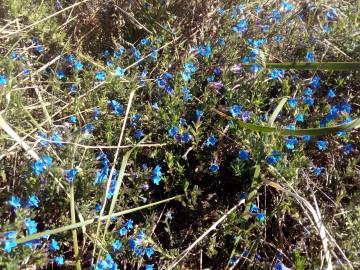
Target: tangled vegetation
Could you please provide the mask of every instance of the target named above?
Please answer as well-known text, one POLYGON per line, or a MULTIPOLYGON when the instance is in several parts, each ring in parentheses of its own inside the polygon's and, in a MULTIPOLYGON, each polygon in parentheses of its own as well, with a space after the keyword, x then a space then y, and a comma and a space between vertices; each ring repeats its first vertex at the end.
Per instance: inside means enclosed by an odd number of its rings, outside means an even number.
POLYGON ((256 1, 104 0, 5 0, 0 3, 0 243, 0 265, 1 269, 259 269, 360 269, 360 159, 359 155, 360 69, 360 1, 323 0, 319 1, 256 1))

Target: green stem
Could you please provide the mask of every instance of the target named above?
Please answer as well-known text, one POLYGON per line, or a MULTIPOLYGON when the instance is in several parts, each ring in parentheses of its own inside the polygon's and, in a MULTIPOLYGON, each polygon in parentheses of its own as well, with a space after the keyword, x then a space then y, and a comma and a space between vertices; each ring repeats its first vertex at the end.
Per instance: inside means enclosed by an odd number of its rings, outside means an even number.
MULTIPOLYGON (((263 65, 267 68, 276 68, 290 70, 288 69, 303 70, 320 70, 343 71, 351 71, 360 70, 360 62, 314 62, 310 63, 306 62, 289 62, 285 63, 266 63, 263 65)), ((240 64, 246 69, 250 68, 253 64, 249 64, 245 63, 244 64, 240 64)))
POLYGON ((31 240, 38 239, 42 237, 48 236, 75 229, 83 226, 87 226, 99 220, 100 221, 106 220, 109 218, 117 217, 134 212, 154 206, 168 202, 174 200, 179 199, 184 195, 178 195, 173 197, 156 202, 130 209, 121 211, 113 214, 110 216, 111 215, 106 215, 99 218, 99 217, 94 218, 80 222, 68 225, 58 228, 38 233, 15 240, 17 244, 21 244, 31 240))
POLYGON ((215 109, 211 109, 226 119, 235 120, 238 125, 243 128, 263 133, 275 133, 284 136, 304 136, 302 135, 318 136, 334 134, 340 131, 345 131, 353 129, 357 129, 360 125, 360 117, 348 123, 342 125, 338 125, 331 127, 318 128, 300 129, 296 130, 284 129, 267 126, 262 126, 241 121, 233 118, 229 116, 222 112, 215 109))
MULTIPOLYGON (((72 233, 74 249, 74 254, 76 261, 76 268, 77 270, 81 270, 81 262, 79 256, 79 251, 77 235, 77 231, 74 229, 73 228, 72 233)), ((71 183, 70 192, 70 197, 71 195, 70 202, 71 218, 71 222, 72 224, 76 224, 75 208, 74 189, 74 183, 71 183)))

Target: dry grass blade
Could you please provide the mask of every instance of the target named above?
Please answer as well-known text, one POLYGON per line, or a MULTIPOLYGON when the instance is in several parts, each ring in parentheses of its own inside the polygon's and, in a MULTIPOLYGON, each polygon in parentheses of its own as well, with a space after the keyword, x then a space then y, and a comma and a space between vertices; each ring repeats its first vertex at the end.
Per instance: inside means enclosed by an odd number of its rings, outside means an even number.
MULTIPOLYGON (((327 260, 327 269, 333 269, 332 261, 328 244, 329 242, 327 231, 322 221, 320 212, 318 208, 316 210, 310 203, 310 202, 301 196, 288 184, 287 184, 288 188, 293 191, 286 189, 279 184, 269 180, 265 180, 264 183, 295 198, 303 208, 310 212, 312 218, 309 217, 312 221, 319 234, 323 246, 326 262, 327 260)), ((277 171, 273 166, 269 166, 269 171, 278 177, 280 177, 284 182, 284 183, 288 183, 277 171)), ((352 264, 343 252, 341 252, 344 258, 351 269, 354 269, 352 264)), ((315 204, 315 208, 317 205, 316 200, 314 196, 315 204)), ((339 246, 337 244, 337 249, 341 250, 339 246)))
POLYGON ((243 198, 240 202, 229 210, 218 220, 210 227, 185 250, 184 250, 176 260, 170 264, 171 265, 165 268, 168 270, 170 270, 176 267, 189 253, 194 247, 198 244, 212 231, 216 229, 218 225, 222 223, 228 216, 240 206, 246 202, 243 198))

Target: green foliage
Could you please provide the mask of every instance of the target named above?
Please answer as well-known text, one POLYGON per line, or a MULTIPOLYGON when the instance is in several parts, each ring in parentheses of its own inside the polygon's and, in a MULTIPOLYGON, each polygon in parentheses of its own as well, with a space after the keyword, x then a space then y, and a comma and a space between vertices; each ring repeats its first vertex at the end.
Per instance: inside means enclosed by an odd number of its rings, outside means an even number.
POLYGON ((273 269, 278 263, 294 269, 313 269, 332 264, 334 268, 347 267, 357 269, 360 264, 358 256, 360 223, 359 198, 359 94, 359 22, 360 0, 352 3, 333 1, 288 1, 295 9, 287 11, 280 1, 222 1, 98 1, 47 1, 5 0, 0 5, 0 129, 0 235, 0 269, 53 268, 59 255, 64 256, 64 264, 55 267, 85 269, 109 263, 108 253, 120 269, 145 269, 146 265, 156 265, 153 269, 167 268, 180 258, 177 268, 197 269, 202 264, 203 269, 273 269), (324 261, 323 241, 318 232, 317 223, 306 202, 318 210, 327 233, 331 261, 324 261), (16 246, 9 253, 5 248, 9 231, 16 231, 16 246), (233 205, 238 205, 214 230, 204 235, 233 205), (41 168, 35 166, 45 155, 52 157, 52 164, 41 168), (31 195, 39 197, 39 207, 28 206, 31 195), (30 233, 27 223, 30 219, 37 224, 36 232, 30 233), (60 250, 51 250, 51 240, 59 241, 60 250), (19 197, 22 206, 14 207, 11 196, 19 197), (246 19, 246 30, 235 30, 243 20, 246 19), (314 52, 314 60, 305 61, 309 52, 314 52), (117 240, 123 245, 118 251, 113 247, 117 240), (145 255, 145 248, 153 249, 155 254, 145 255), (325 148, 320 150, 319 142, 325 142, 325 148), (336 15, 331 14, 331 7, 336 8, 336 15), (109 176, 114 166, 114 178, 109 176), (275 9, 281 16, 277 21, 275 9), (77 170, 72 179, 70 171, 77 170), (240 198, 246 202, 238 206, 240 198))

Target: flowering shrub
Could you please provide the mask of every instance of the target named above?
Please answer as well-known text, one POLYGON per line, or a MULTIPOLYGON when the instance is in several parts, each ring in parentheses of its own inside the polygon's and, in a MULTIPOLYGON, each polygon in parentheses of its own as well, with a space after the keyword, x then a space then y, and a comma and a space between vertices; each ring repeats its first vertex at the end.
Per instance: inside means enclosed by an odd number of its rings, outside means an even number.
POLYGON ((354 270, 359 264, 357 234, 360 227, 358 206, 359 152, 357 129, 360 125, 357 86, 359 82, 360 54, 355 45, 359 41, 356 5, 334 1, 283 1, 238 3, 234 1, 205 3, 169 1, 49 1, 5 0, 0 10, 4 14, 0 29, 0 130, 2 149, 0 153, 1 198, 0 221, 0 266, 5 269, 49 268, 70 269, 170 269, 183 267, 217 269, 314 269, 326 264, 330 270, 341 265, 354 270))

